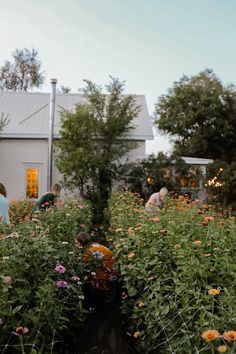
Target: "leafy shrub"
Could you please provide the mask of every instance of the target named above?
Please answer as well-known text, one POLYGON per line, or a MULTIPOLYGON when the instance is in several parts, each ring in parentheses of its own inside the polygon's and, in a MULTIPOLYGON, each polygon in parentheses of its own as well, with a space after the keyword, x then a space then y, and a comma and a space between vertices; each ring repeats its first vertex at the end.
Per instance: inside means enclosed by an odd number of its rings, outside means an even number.
MULTIPOLYGON (((82 282, 87 273, 82 262, 81 253, 74 246, 74 234, 79 230, 87 230, 90 226, 87 222, 90 216, 88 208, 76 202, 68 202, 45 211, 35 212, 32 217, 23 223, 13 223, 9 226, 5 225, 0 225, 0 280, 1 284, 0 291, 0 325, 1 329, 0 344, 5 353, 25 352, 50 353, 54 350, 57 340, 63 341, 69 328, 76 328, 85 320, 87 311, 82 308, 83 293, 82 288, 82 282)), ((21 210, 22 203, 19 207, 15 204, 15 210, 21 210)), ((19 220, 21 219, 19 211, 19 220)))
POLYGON ((236 269, 235 260, 236 242, 235 238, 236 226, 234 217, 223 218, 221 213, 216 213, 214 209, 205 205, 201 208, 184 200, 170 201, 164 210, 155 215, 146 213, 143 206, 136 195, 126 192, 111 202, 112 227, 111 231, 116 254, 123 278, 124 288, 122 295, 123 302, 121 308, 129 323, 129 333, 138 349, 142 353, 178 353, 185 354, 201 352, 209 353, 221 344, 226 346, 230 353, 235 353, 234 343, 236 338, 230 342, 220 336, 212 340, 206 340, 201 337, 202 333, 207 330, 217 330, 221 334, 226 331, 235 329, 236 309, 234 305, 234 300, 236 296, 236 269))

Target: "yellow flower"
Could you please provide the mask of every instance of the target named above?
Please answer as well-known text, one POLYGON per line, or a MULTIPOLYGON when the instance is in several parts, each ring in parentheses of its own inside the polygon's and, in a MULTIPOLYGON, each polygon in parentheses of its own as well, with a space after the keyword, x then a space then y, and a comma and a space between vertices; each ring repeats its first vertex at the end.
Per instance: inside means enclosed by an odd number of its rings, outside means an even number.
POLYGON ((136 331, 133 335, 134 338, 138 338, 141 334, 140 331, 136 331))
POLYGON ((201 246, 202 242, 201 240, 195 240, 194 243, 195 245, 200 246, 201 246))
POLYGON ((225 353, 227 351, 227 347, 224 345, 220 345, 217 349, 217 351, 221 353, 225 353))
POLYGON ((204 331, 201 336, 203 339, 209 342, 214 340, 220 337, 220 333, 217 330, 211 329, 204 331))
POLYGON ((213 295, 214 296, 219 294, 220 293, 220 289, 213 288, 209 290, 208 293, 209 295, 213 295))
POLYGON ((118 233, 123 231, 123 229, 122 228, 118 228, 114 230, 116 231, 114 232, 118 233))
POLYGON ((141 308, 145 306, 144 302, 141 301, 138 305, 139 308, 141 308))
POLYGON ((228 341, 235 341, 236 339, 236 331, 232 330, 228 331, 225 331, 223 334, 223 338, 228 341))
POLYGON ((135 253, 133 252, 132 252, 128 254, 128 259, 131 259, 135 257, 135 253))

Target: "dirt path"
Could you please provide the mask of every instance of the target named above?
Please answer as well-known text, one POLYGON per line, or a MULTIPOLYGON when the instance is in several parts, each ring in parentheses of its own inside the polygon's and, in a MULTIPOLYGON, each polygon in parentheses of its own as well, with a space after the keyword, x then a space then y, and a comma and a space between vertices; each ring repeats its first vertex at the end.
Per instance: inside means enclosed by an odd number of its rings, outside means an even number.
POLYGON ((117 303, 113 302, 109 304, 105 303, 95 309, 90 318, 86 326, 80 335, 79 334, 78 350, 77 354, 135 354, 136 352, 130 346, 127 340, 127 336, 125 333, 121 315, 117 303))

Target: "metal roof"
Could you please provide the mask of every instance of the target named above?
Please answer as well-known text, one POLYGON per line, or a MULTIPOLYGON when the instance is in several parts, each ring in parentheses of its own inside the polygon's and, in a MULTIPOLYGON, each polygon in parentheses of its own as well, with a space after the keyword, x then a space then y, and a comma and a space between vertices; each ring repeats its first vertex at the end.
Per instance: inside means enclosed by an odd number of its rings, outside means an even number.
POLYGON ((181 157, 187 164, 198 165, 206 165, 212 163, 213 163, 214 160, 212 159, 201 158, 189 157, 185 157, 181 156, 181 157))
MULTIPOLYGON (((50 106, 50 93, 41 93, 5 92, 0 93, 0 116, 2 114, 9 119, 9 124, 5 127, 1 133, 1 138, 46 138, 48 137, 50 106)), ((153 140, 153 134, 152 127, 144 95, 135 95, 137 104, 141 106, 141 110, 138 116, 133 121, 135 128, 131 134, 131 138, 137 140, 153 140)), ((56 94, 56 104, 54 126, 54 136, 59 137, 60 119, 60 113, 63 109, 73 111, 76 105, 77 104, 85 102, 85 97, 81 94, 56 94)))

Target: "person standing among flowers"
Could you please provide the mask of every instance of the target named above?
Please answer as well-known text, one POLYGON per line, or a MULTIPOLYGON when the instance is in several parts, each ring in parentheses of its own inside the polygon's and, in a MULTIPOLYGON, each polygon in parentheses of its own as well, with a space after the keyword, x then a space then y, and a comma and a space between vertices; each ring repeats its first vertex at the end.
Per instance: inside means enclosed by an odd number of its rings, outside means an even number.
POLYGON ((164 200, 168 194, 168 190, 166 187, 162 187, 159 192, 155 193, 152 194, 149 199, 146 203, 145 206, 145 210, 148 212, 155 212, 163 208, 163 204, 164 200))
POLYGON ((57 183, 53 185, 52 190, 51 192, 47 192, 40 197, 36 204, 34 208, 34 210, 46 210, 54 204, 57 198, 59 198, 61 189, 61 186, 57 183))
POLYGON ((0 223, 1 221, 7 224, 10 224, 9 213, 9 202, 7 198, 7 194, 5 186, 1 183, 0 184, 0 223))

